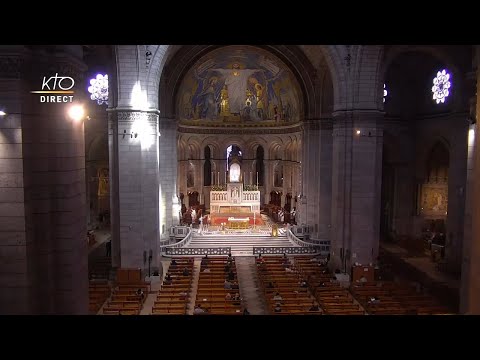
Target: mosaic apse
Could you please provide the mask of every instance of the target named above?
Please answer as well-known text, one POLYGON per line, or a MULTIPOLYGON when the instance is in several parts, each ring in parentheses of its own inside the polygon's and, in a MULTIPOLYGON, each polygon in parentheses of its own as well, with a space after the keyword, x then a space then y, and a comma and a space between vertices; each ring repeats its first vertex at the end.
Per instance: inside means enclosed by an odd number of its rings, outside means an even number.
POLYGON ((182 123, 193 124, 209 124, 236 123, 247 125, 278 125, 300 121, 303 112, 299 86, 294 76, 284 63, 268 52, 254 47, 246 46, 228 46, 211 52, 200 59, 186 74, 177 93, 177 115, 182 123))

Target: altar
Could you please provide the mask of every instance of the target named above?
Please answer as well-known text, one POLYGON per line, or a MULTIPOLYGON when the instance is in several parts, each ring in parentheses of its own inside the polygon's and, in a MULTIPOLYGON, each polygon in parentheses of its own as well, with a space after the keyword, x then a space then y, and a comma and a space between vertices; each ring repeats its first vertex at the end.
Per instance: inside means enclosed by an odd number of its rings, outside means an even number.
POLYGON ((228 220, 227 224, 227 228, 232 229, 248 229, 250 224, 249 223, 249 217, 245 218, 241 218, 229 217, 228 220))
POLYGON ((240 167, 237 163, 231 165, 227 184, 223 185, 223 190, 210 191, 210 217, 211 225, 219 225, 224 224, 231 228, 247 228, 251 225, 258 225, 261 223, 260 208, 260 191, 258 191, 258 187, 250 185, 246 191, 244 184, 241 182, 240 167))

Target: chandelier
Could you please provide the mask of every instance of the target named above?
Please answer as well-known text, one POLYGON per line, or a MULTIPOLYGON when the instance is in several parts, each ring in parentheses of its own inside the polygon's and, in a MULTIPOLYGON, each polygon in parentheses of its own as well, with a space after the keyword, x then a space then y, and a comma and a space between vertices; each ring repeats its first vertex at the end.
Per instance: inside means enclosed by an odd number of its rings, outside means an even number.
POLYGON ((97 101, 98 105, 106 104, 108 100, 108 75, 104 75, 98 74, 95 78, 90 80, 90 86, 88 87, 88 91, 91 95, 91 100, 97 101))

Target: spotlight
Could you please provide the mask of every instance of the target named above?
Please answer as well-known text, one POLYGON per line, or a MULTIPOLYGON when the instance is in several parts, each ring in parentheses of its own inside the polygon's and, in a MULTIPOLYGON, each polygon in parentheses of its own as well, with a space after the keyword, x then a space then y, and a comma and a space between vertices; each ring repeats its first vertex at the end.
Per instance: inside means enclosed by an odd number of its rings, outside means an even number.
POLYGON ((6 114, 7 113, 2 110, 0 110, 0 116, 5 116, 6 114))
POLYGON ((83 119, 85 114, 85 112, 83 106, 79 105, 72 105, 68 110, 68 116, 73 120, 77 122, 83 119))
POLYGON ((361 130, 356 130, 356 134, 359 135, 361 134, 361 130))

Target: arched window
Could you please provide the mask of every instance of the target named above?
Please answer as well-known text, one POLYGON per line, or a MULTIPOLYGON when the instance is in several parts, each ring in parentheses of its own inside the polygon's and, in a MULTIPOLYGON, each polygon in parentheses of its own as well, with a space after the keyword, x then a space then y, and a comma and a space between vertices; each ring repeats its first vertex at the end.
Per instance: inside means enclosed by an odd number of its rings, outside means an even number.
POLYGON ((256 171, 258 174, 258 180, 259 186, 263 186, 264 184, 264 150, 262 146, 258 146, 256 152, 256 171))
POLYGON ((211 155, 211 151, 209 146, 206 146, 204 150, 204 156, 205 160, 204 165, 204 186, 211 186, 212 184, 212 172, 211 155))

